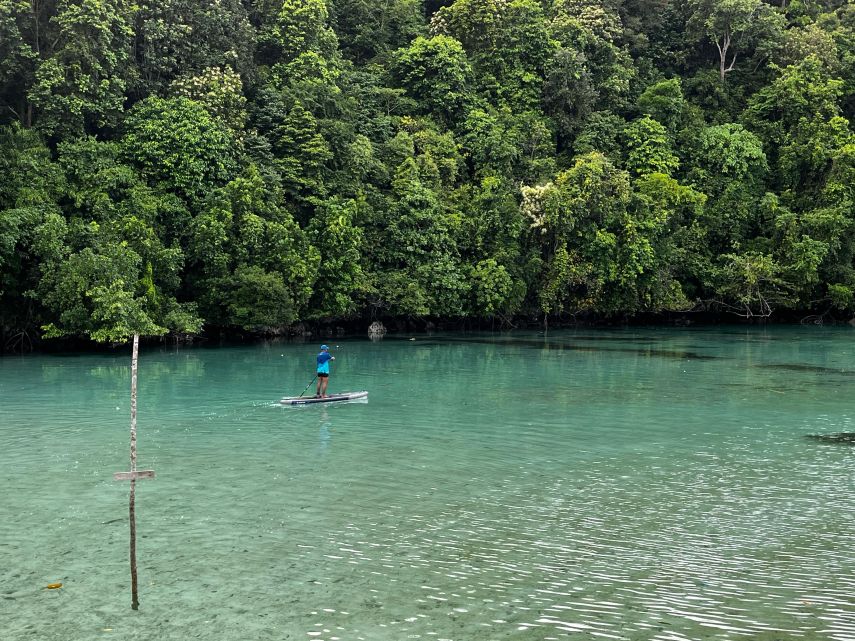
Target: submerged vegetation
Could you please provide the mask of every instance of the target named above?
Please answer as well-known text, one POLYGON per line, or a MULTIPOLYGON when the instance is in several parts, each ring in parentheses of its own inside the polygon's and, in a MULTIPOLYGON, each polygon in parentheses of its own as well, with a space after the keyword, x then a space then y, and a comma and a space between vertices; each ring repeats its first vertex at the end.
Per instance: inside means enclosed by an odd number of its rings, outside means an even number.
POLYGON ((855 6, 843 0, 424 0, 140 0, 0 0, 0 324, 6 341, 64 334, 93 336, 200 332, 204 326, 256 330, 309 321, 393 317, 482 318, 588 313, 612 315, 703 309, 754 317, 786 310, 850 317, 855 309, 855 112, 855 6))

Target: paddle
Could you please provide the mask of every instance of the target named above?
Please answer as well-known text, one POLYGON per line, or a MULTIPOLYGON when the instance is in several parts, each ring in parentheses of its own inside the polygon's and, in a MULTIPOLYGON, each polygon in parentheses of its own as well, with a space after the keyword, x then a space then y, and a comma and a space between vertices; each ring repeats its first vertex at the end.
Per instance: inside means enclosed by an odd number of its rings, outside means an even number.
POLYGON ((315 376, 301 393, 298 398, 302 397, 303 395, 317 378, 317 373, 315 376))

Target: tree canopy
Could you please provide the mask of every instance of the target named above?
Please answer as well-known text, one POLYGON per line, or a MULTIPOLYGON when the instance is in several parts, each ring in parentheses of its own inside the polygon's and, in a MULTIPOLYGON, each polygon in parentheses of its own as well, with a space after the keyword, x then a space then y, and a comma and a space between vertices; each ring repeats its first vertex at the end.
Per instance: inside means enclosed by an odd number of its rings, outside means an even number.
POLYGON ((359 0, 141 0, 0 0, 0 330, 5 345, 19 336, 81 335, 107 341, 130 333, 183 334, 215 328, 276 332, 301 321, 387 318, 508 319, 582 313, 619 317, 649 312, 708 310, 751 317, 784 313, 853 315, 855 304, 855 6, 841 0, 787 3, 768 0, 391 0, 376 3, 359 0))

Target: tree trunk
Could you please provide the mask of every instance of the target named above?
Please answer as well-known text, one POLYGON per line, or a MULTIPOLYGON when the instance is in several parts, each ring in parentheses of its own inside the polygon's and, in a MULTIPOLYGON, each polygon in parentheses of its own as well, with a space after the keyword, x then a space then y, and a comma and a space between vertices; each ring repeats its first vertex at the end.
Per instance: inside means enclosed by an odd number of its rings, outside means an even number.
POLYGON ((731 44, 731 36, 729 31, 725 31, 720 44, 717 38, 715 42, 718 49, 720 58, 720 79, 722 83, 724 83, 726 74, 734 69, 737 56, 734 52, 730 65, 726 66, 728 50, 731 44))

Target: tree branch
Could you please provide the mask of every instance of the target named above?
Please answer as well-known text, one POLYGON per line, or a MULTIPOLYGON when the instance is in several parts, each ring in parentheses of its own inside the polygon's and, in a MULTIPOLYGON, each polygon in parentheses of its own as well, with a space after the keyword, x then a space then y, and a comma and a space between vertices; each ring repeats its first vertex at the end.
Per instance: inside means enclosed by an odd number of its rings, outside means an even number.
POLYGON ((734 53, 730 66, 725 69, 725 72, 729 72, 733 70, 735 64, 737 59, 737 53, 734 52, 734 53))

